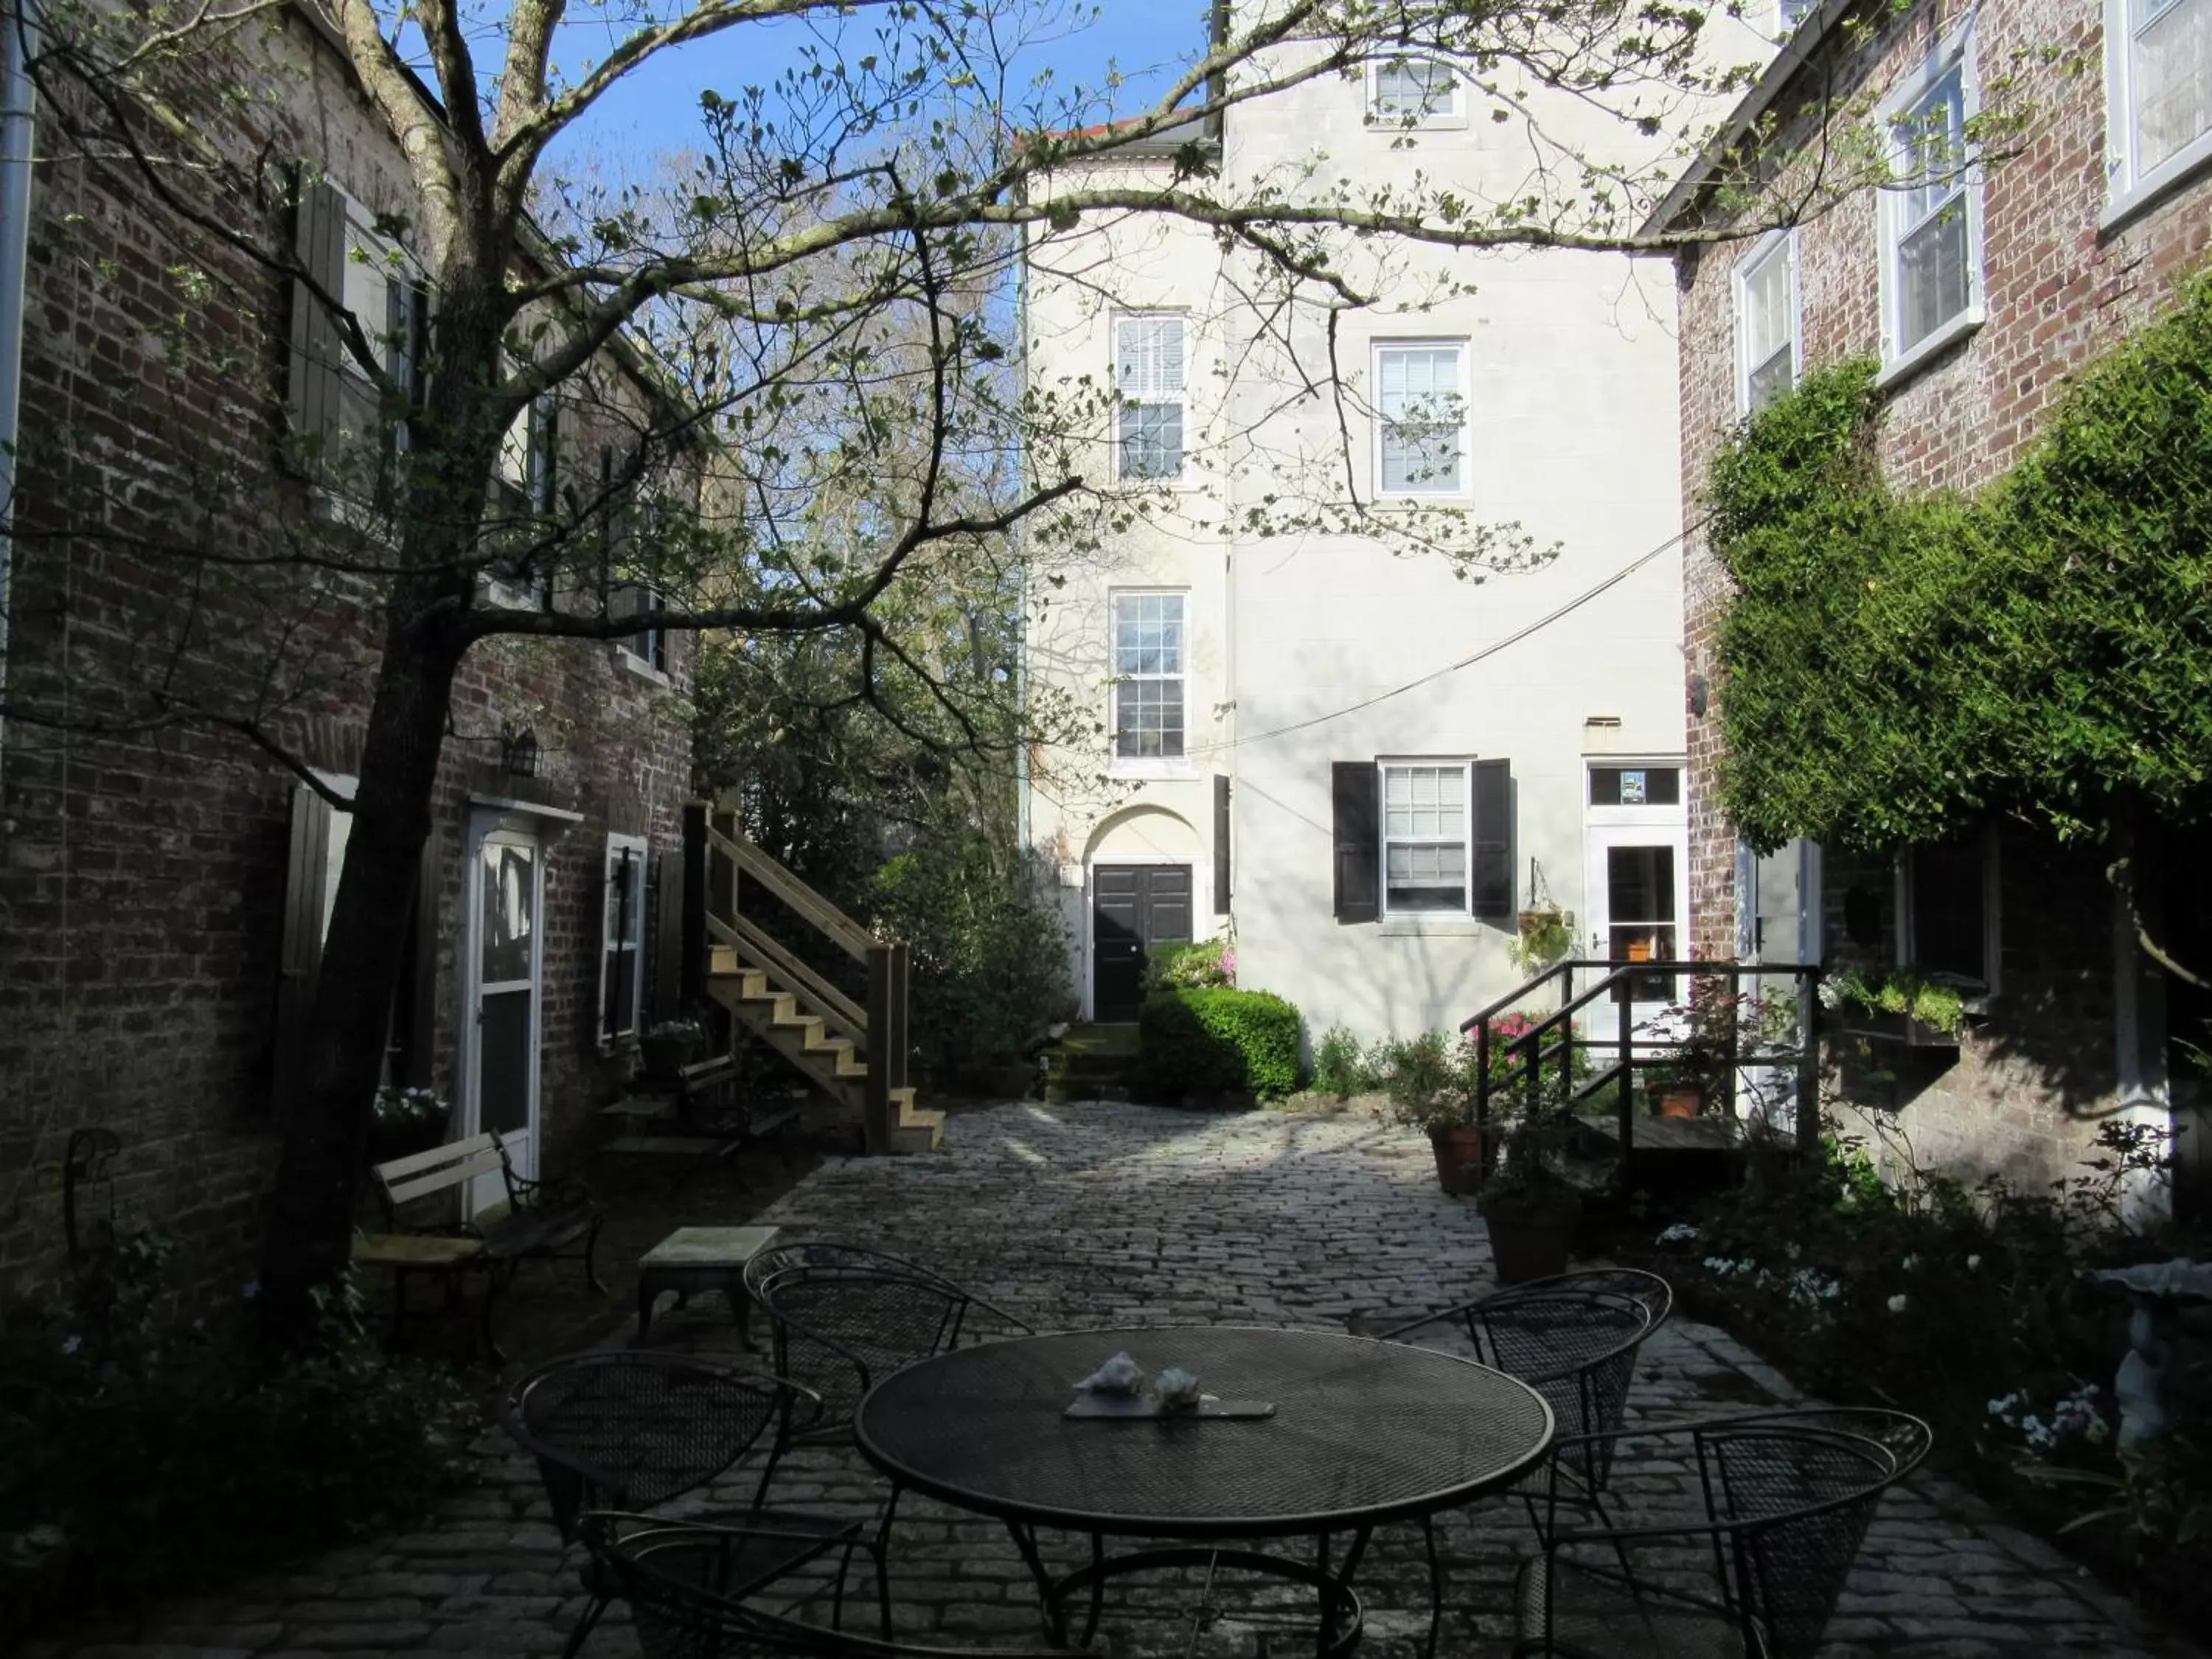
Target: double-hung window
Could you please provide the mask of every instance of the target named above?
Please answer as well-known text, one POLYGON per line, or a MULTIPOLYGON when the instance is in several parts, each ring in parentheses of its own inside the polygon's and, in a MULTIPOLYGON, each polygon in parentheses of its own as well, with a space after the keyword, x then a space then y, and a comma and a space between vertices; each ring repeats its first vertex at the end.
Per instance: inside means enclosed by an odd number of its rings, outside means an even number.
POLYGON ((396 490, 398 463, 410 447, 407 418, 419 399, 420 368, 427 347, 428 289, 411 254, 383 230, 362 204, 344 197, 343 259, 339 297, 362 332, 377 371, 392 383, 396 401, 387 405, 377 379, 345 339, 336 352, 337 425, 344 448, 336 471, 343 494, 358 496, 380 511, 390 511, 396 490))
POLYGON ((611 1044, 635 1036, 638 1030, 643 989, 642 942, 647 880, 647 842, 641 837, 619 834, 608 836, 605 866, 605 901, 599 1026, 601 1040, 611 1044))
POLYGON ((1898 182, 1883 192, 1884 358, 1893 365, 1936 348, 1978 319, 1980 298, 1979 175, 1970 165, 1966 125, 1976 112, 1971 29, 1963 29, 1933 53, 1925 70, 1884 108, 1892 138, 1891 167, 1898 182))
POLYGON ((1139 592, 1115 593, 1112 602, 1114 690, 1114 755, 1118 759, 1174 759, 1185 755, 1186 596, 1180 592, 1139 592))
POLYGON ((1368 118, 1376 125, 1425 126, 1455 125, 1464 119, 1463 88, 1457 72, 1448 64, 1413 57, 1395 57, 1370 62, 1368 90, 1368 118))
POLYGON ((1776 18, 1776 34, 1784 39, 1793 33, 1801 24, 1818 9, 1820 0, 1777 0, 1776 18))
POLYGON ((1469 467, 1466 346, 1460 341, 1377 342, 1373 355, 1376 435, 1376 494, 1402 497, 1455 497, 1467 494, 1469 467))
POLYGON ((1781 231, 1765 240, 1737 269, 1735 276, 1738 408, 1746 414, 1760 410, 1790 390, 1799 375, 1799 309, 1796 284, 1796 238, 1794 231, 1781 231))
POLYGON ((2109 139, 2109 194, 2113 208, 2130 207, 2212 157, 2212 0, 2106 0, 2109 139))
POLYGON ((547 533, 538 520, 551 514, 556 503, 557 413, 552 395, 542 392, 517 413, 502 435, 492 483, 492 513, 485 526, 488 535, 506 539, 513 547, 491 562, 495 599, 512 606, 550 609, 553 586, 550 557, 535 544, 547 533))
POLYGON ((1186 377, 1186 319, 1174 313, 1123 314, 1115 319, 1115 384, 1120 400, 1118 437, 1120 477, 1133 481, 1169 481, 1182 476, 1185 453, 1186 377))
POLYGON ((1381 767, 1384 913, 1466 912, 1469 909, 1468 818, 1470 799, 1468 766, 1462 763, 1384 763, 1381 767))

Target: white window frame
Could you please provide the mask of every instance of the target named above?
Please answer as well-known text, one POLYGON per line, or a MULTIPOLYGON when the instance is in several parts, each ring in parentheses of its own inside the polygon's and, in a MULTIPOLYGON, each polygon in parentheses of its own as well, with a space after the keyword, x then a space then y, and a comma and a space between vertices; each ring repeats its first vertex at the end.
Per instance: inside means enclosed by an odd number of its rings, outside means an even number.
MULTIPOLYGON (((2002 903, 2001 840, 1994 825, 1985 826, 1978 839, 1983 890, 1983 970, 1978 996, 1993 996, 1999 989, 2002 937, 2002 903)), ((1893 866, 1895 966, 1901 971, 1921 972, 1914 924, 1915 848, 1908 848, 1898 854, 1893 866)))
POLYGON ((1189 589, 1161 586, 1117 587, 1109 591, 1108 608, 1108 730, 1109 773, 1122 775, 1158 775, 1185 772, 1189 769, 1191 740, 1191 611, 1189 589), (1120 610, 1123 599, 1171 597, 1180 606, 1177 672, 1126 675, 1118 672, 1120 610), (1178 682, 1182 690, 1182 720, 1180 752, 1173 755, 1126 755, 1121 752, 1120 696, 1124 682, 1178 682))
POLYGON ((1751 311, 1748 298, 1752 283, 1778 258, 1786 262, 1790 322, 1788 342, 1791 356, 1791 388, 1795 387, 1803 377, 1802 315, 1798 244, 1795 228, 1769 232, 1734 269, 1732 284, 1735 311, 1735 344, 1737 412, 1741 415, 1751 413, 1751 381, 1754 371, 1763 365, 1751 362, 1749 331, 1751 311))
POLYGON ((1472 500, 1472 415, 1470 342, 1464 336, 1376 339, 1370 343, 1370 366, 1373 436, 1370 450, 1374 497, 1376 501, 1465 501, 1472 500), (1389 424, 1382 406, 1382 366, 1385 354, 1402 350, 1436 350, 1449 349, 1458 355, 1458 391, 1461 404, 1458 453, 1459 480, 1456 485, 1385 488, 1383 483, 1385 432, 1389 424))
POLYGON ((1188 313, 1178 309, 1157 308, 1115 310, 1109 316, 1110 370, 1115 394, 1115 424, 1111 438, 1113 472, 1117 480, 1145 487, 1167 486, 1186 482, 1190 473, 1191 410, 1189 399, 1191 331, 1188 313), (1121 384, 1121 335, 1125 323, 1174 322, 1181 334, 1182 383, 1172 397, 1163 394, 1139 396, 1127 392, 1121 384), (1166 407, 1171 404, 1180 410, 1179 441, 1175 471, 1157 475, 1128 473, 1121 424, 1127 407, 1166 407))
POLYGON ((1467 109, 1468 79, 1465 73, 1455 63, 1417 52, 1409 52, 1368 59, 1364 77, 1364 110, 1369 125, 1387 131, 1459 130, 1468 125, 1467 109), (1451 99, 1447 107, 1411 117, 1403 112, 1385 112, 1380 106, 1382 73, 1385 68, 1401 63, 1423 63, 1443 70, 1452 76, 1451 99))
POLYGON ((1775 0, 1773 33, 1778 40, 1786 40, 1820 9, 1824 0, 1775 0), (1796 12, 1794 17, 1790 15, 1793 9, 1796 12))
MULTIPOLYGON (((1900 254, 1906 234, 1928 220, 1907 226, 1905 186, 1885 185, 1878 194, 1882 365, 1876 384, 1887 386, 1983 325, 1985 317, 1984 259, 1984 171, 1978 161, 1969 161, 1958 180, 1956 198, 1966 211, 1967 286, 1964 307, 1910 348, 1900 350, 1902 292, 1900 254)), ((1917 71, 1886 97, 1877 112, 1876 129, 1886 136, 1892 166, 1911 168, 1911 143, 1894 125, 1956 69, 1960 79, 1962 122, 1971 124, 1981 112, 1974 23, 1971 17, 1931 51, 1917 71)))
POLYGON ((2100 216, 2100 230, 2114 229, 2212 163, 2212 126, 2147 173, 2136 168, 2131 44, 2133 37, 2130 0, 2105 0, 2105 44, 2107 117, 2106 202, 2100 216))
POLYGON ((1472 757, 1382 757, 1376 759, 1378 920, 1472 918, 1473 837, 1472 757), (1391 836, 1389 828, 1389 778, 1391 771, 1418 769, 1455 772, 1458 775, 1461 830, 1458 836, 1391 836), (1454 846, 1461 847, 1462 870, 1460 900, 1455 908, 1410 908, 1394 910, 1389 904, 1389 851, 1393 846, 1454 846))
POLYGON ((599 907, 601 930, 599 954, 598 992, 593 1006, 593 1026, 600 1049, 609 1051, 634 1043, 644 1023, 643 991, 645 944, 645 906, 649 843, 644 836, 621 833, 609 833, 604 851, 599 907), (623 852, 634 853, 631 925, 635 938, 630 948, 629 1028, 610 1034, 605 1027, 605 1013, 611 966, 617 950, 608 923, 611 892, 623 852))
POLYGON ((623 583, 617 590, 635 594, 641 609, 628 614, 649 625, 641 626, 635 633, 617 637, 615 650, 626 668, 665 684, 671 680, 671 635, 667 629, 649 624, 651 616, 667 608, 665 598, 656 590, 641 583, 623 583))
MULTIPOLYGON (((557 429, 557 407, 551 392, 540 392, 520 410, 501 436, 495 464, 495 483, 502 492, 512 490, 526 497, 526 510, 535 516, 551 513, 557 498, 559 447, 556 439, 541 478, 537 454, 538 422, 541 416, 557 429)), ((553 574, 549 568, 539 573, 532 586, 526 588, 489 569, 485 574, 487 596, 494 604, 511 609, 550 611, 553 607, 553 574)), ((508 374, 515 371, 511 361, 504 365, 508 374)), ((507 510, 503 501, 497 507, 503 515, 507 510)))

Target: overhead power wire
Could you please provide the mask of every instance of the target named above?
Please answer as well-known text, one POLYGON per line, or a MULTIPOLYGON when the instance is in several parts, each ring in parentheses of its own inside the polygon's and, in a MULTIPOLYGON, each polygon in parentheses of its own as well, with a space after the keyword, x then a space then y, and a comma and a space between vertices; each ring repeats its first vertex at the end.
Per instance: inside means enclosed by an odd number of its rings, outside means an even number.
POLYGON ((1198 746, 1190 751, 1193 755, 1208 754, 1267 741, 1332 721, 1388 702, 1474 665, 1535 634, 1566 617, 1684 543, 1707 520, 1700 518, 1659 544, 1539 618, 1468 655, 1400 685, 1336 709, 1251 735, 1241 735, 1231 741, 1198 746))

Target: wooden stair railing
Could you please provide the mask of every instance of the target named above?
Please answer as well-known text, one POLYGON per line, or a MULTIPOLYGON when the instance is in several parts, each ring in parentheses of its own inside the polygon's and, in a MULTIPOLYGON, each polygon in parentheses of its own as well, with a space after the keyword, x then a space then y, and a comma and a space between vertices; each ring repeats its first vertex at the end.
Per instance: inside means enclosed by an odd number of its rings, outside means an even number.
POLYGON ((726 806, 687 803, 683 993, 687 1003, 710 997, 797 1065, 825 1094, 858 1109, 871 1155, 936 1145, 943 1114, 918 1108, 908 1074, 908 949, 902 942, 878 938, 744 837, 737 812, 726 806), (814 967, 741 909, 741 893, 750 879, 868 971, 865 1008, 825 974, 814 967))

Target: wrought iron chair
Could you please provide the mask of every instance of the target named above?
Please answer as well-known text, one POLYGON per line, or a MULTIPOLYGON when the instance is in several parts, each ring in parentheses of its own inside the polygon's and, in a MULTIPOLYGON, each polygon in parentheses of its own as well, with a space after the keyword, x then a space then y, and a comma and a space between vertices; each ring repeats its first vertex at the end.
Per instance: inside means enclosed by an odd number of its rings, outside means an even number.
MULTIPOLYGON (((811 1413, 802 1412, 797 1395, 786 1400, 762 1480, 763 1498, 783 1455, 796 1443, 839 1443, 849 1437, 859 1403, 874 1384, 893 1372, 957 1346, 974 1312, 1015 1334, 1032 1334, 1031 1325, 923 1265, 886 1253, 830 1240, 778 1244, 757 1254, 747 1266, 746 1289, 770 1321, 775 1372, 799 1382, 817 1403, 811 1413)), ((894 1484, 881 1515, 875 1543, 879 1556, 886 1547, 901 1491, 894 1484)))
MULTIPOLYGON (((1607 1434, 1621 1426, 1638 1348, 1670 1315, 1673 1291, 1665 1279, 1641 1270, 1609 1268, 1577 1271, 1502 1290, 1441 1312, 1426 1315, 1382 1333, 1383 1340, 1398 1340, 1423 1328, 1453 1319, 1462 1321, 1479 1360, 1534 1386, 1553 1408, 1559 1438, 1553 1462, 1564 1462, 1578 1498, 1605 1520, 1602 1499, 1610 1474, 1612 1450, 1607 1434)), ((1521 1486, 1542 1530, 1533 1490, 1547 1479, 1540 1469, 1521 1486)))
MULTIPOLYGON (((585 1512, 600 1509, 653 1510, 703 1486, 735 1463, 787 1415, 793 1399, 812 1400, 808 1391, 780 1377, 692 1357, 647 1351, 592 1352, 552 1360, 518 1381, 501 1403, 500 1421, 510 1437, 536 1458, 562 1539, 573 1543, 585 1512)), ((845 1580, 854 1549, 866 1551, 875 1569, 882 1631, 890 1632, 888 1584, 880 1539, 870 1539, 865 1522, 765 1507, 765 1482, 750 1510, 728 1529, 727 1565, 732 1581, 755 1589, 835 1552, 838 1555, 832 1625, 842 1620, 845 1580)), ((594 1557, 584 1572, 587 1606, 564 1651, 572 1659, 611 1599, 611 1585, 594 1557)))
POLYGON ((614 1593, 631 1607, 642 1659, 769 1659, 781 1656, 817 1659, 1075 1659, 1058 1650, 958 1650, 867 1638, 812 1626, 746 1602, 747 1582, 741 1564, 744 1532, 719 1525, 652 1520, 622 1515, 594 1514, 584 1517, 582 1535, 614 1593))
POLYGON ((1604 1659, 1630 1652, 1669 1659, 1810 1659, 1822 1637, 1882 1492, 1907 1476, 1925 1455, 1932 1437, 1926 1424, 1903 1413, 1823 1407, 1632 1431, 1607 1438, 1670 1443, 1668 1455, 1689 1442, 1701 1480, 1705 1522, 1577 1531, 1548 1528, 1543 1553, 1522 1565, 1516 1583, 1516 1659, 1604 1659), (1692 1561, 1710 1586, 1698 1591, 1680 1587, 1692 1561))

